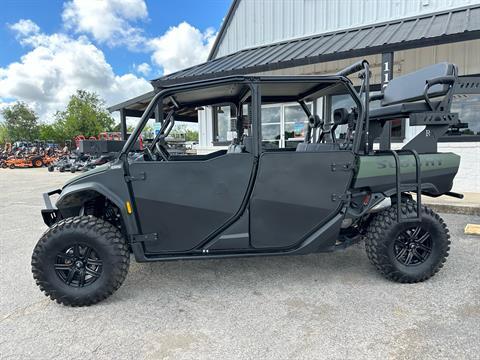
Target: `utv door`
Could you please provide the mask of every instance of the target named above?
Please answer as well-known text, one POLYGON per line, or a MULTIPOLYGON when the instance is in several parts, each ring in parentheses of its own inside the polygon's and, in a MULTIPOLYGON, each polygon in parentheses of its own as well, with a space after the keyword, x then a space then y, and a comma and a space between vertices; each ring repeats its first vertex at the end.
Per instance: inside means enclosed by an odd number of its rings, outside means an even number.
POLYGON ((342 168, 347 164, 353 165, 354 155, 348 151, 326 151, 324 152, 263 152, 260 158, 257 176, 250 203, 250 229, 252 246, 256 248, 288 248, 297 245, 307 236, 331 218, 339 211, 342 202, 340 199, 348 189, 352 178, 352 171, 342 168))
POLYGON ((157 234, 158 240, 145 241, 144 245, 147 253, 179 252, 185 252, 193 249, 200 245, 208 236, 220 227, 239 210, 247 190, 253 166, 253 156, 247 153, 224 154, 207 160, 152 162, 138 162, 130 165, 131 176, 137 179, 132 184, 140 224, 142 233, 148 237, 154 238, 148 234, 157 234))

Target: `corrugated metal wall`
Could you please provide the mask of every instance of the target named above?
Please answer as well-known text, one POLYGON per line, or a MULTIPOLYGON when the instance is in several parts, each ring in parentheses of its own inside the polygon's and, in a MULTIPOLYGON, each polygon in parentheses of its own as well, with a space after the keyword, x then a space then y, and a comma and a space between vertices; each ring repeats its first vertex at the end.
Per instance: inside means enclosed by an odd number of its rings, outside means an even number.
POLYGON ((463 6, 480 3, 480 0, 241 0, 224 35, 223 39, 219 44, 217 58, 247 48, 293 38, 322 33, 364 25, 408 17, 424 13, 430 13, 463 6))

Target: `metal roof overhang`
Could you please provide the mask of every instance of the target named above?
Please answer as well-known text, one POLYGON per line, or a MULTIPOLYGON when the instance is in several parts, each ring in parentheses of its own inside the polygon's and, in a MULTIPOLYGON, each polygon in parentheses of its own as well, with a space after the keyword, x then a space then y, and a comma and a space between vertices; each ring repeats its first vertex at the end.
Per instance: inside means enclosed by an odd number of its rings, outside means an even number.
POLYGON ((188 68, 162 77, 151 82, 157 89, 169 85, 221 76, 255 73, 311 64, 376 54, 476 39, 480 39, 480 4, 429 14, 344 30, 309 36, 247 49, 188 68))

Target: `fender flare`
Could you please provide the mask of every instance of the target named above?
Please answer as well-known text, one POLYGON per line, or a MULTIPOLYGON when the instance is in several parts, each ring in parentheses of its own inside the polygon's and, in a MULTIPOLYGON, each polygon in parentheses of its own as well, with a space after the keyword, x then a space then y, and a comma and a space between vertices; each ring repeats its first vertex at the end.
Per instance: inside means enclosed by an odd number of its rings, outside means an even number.
POLYGON ((69 185, 63 189, 55 204, 61 213, 63 209, 80 206, 85 202, 93 198, 99 194, 111 201, 119 209, 126 228, 127 235, 139 233, 135 217, 133 214, 128 214, 125 205, 125 201, 130 200, 129 198, 123 199, 106 187, 96 182, 86 182, 84 183, 69 185))

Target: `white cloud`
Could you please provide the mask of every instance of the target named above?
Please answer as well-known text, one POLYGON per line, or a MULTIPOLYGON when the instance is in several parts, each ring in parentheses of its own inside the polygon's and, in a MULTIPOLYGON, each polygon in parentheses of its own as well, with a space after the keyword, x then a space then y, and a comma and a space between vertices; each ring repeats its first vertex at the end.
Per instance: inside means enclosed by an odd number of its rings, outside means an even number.
POLYGON ((32 34, 39 33, 40 29, 36 23, 29 19, 20 19, 18 22, 12 25, 9 25, 10 29, 11 29, 16 32, 18 36, 26 36, 32 34))
POLYGON ((142 64, 136 65, 134 63, 134 68, 136 72, 144 76, 148 76, 150 74, 151 70, 151 66, 147 63, 140 63, 142 64))
POLYGON ((203 33, 198 29, 186 22, 182 22, 177 26, 169 28, 167 32, 161 36, 148 41, 148 45, 153 52, 152 57, 152 61, 159 66, 163 68, 165 74, 171 73, 184 68, 198 64, 206 60, 215 38, 215 34, 213 29, 208 29, 203 33))
POLYGON ((144 79, 131 74, 127 74, 120 76, 115 74, 111 66, 107 62, 103 53, 85 37, 75 38, 60 34, 35 34, 35 35, 21 39, 22 43, 33 46, 32 50, 22 56, 20 60, 0 69, 0 103, 5 103, 7 98, 25 101, 37 111, 42 121, 51 121, 55 112, 64 108, 68 101, 70 95, 78 89, 84 89, 96 92, 105 99, 108 105, 123 101, 151 90, 151 85, 144 79))
POLYGON ((69 29, 71 29, 78 33, 84 33, 91 34, 95 40, 101 43, 106 43, 112 46, 119 45, 126 45, 132 50, 143 44, 145 40, 142 35, 142 30, 137 27, 132 26, 131 22, 147 19, 148 15, 147 8, 144 0, 105 0, 101 1, 85 0, 72 0, 64 5, 64 9, 62 16, 65 26, 69 29))

